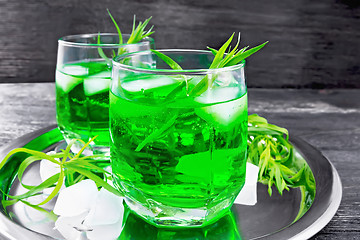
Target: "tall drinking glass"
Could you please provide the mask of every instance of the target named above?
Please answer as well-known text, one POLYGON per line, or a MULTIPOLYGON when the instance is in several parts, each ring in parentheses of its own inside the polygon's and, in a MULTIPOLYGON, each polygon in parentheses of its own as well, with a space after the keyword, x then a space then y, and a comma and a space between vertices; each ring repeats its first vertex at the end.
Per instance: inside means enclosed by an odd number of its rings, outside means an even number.
POLYGON ((214 57, 211 52, 196 50, 162 50, 161 52, 179 63, 183 70, 173 70, 151 51, 146 51, 123 55, 114 59, 112 79, 110 90, 110 108, 111 162, 115 186, 125 194, 127 205, 135 212, 150 223, 165 226, 201 226, 217 220, 227 212, 244 183, 246 167, 247 137, 247 91, 244 74, 244 62, 234 66, 217 69, 208 69, 214 57))
MULTIPOLYGON (((109 87, 111 79, 111 69, 112 65, 111 60, 114 56, 128 52, 132 52, 153 49, 154 41, 150 38, 145 38, 141 42, 134 44, 119 44, 119 34, 105 33, 100 34, 90 34, 66 36, 59 39, 58 44, 58 49, 56 73, 56 105, 57 121, 59 128, 65 139, 68 143, 72 139, 80 139, 86 142, 96 135, 99 135, 91 145, 94 153, 109 153, 109 87)), ((72 151, 78 152, 82 146, 79 142, 78 144, 73 146, 72 151)), ((126 42, 131 35, 123 35, 123 41, 126 42)))

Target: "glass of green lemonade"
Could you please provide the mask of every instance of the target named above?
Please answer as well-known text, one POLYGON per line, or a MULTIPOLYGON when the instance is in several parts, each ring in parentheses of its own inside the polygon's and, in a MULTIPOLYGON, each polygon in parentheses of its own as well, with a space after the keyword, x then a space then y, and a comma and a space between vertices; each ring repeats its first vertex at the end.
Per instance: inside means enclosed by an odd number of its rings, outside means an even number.
POLYGON ((208 69, 214 58, 212 52, 197 50, 158 50, 180 64, 182 70, 172 70, 164 61, 151 51, 145 51, 127 54, 114 58, 110 91, 110 137, 111 163, 115 186, 124 193, 127 205, 136 213, 150 223, 160 226, 204 226, 218 219, 228 212, 245 181, 247 142, 247 91, 244 74, 244 61, 237 65, 216 69, 208 69))
MULTIPOLYGON (((98 136, 92 143, 92 147, 93 153, 109 153, 109 87, 111 79, 111 59, 116 55, 131 52, 146 50, 150 49, 154 47, 154 43, 153 39, 148 37, 137 43, 133 44, 119 44, 119 35, 114 33, 101 33, 95 34, 73 35, 60 38, 58 42, 58 49, 56 73, 56 104, 57 122, 60 130, 68 143, 73 139, 80 139, 87 143, 92 137, 98 136)), ((77 153, 83 146, 79 142, 73 146, 72 151, 77 153)), ((123 34, 123 39, 125 43, 129 39, 130 35, 123 34)))

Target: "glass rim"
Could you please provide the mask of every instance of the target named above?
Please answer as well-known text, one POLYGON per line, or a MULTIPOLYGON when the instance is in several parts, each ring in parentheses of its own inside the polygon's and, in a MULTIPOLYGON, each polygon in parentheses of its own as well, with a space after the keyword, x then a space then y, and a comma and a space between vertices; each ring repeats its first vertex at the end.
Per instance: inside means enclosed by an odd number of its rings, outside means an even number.
MULTIPOLYGON (((112 48, 122 46, 141 45, 149 43, 154 42, 153 38, 149 37, 147 37, 143 38, 140 42, 136 43, 129 44, 125 43, 121 44, 115 43, 103 43, 99 44, 95 43, 89 43, 73 42, 69 40, 71 40, 79 38, 87 38, 96 37, 100 34, 100 36, 118 36, 118 33, 85 33, 87 34, 83 34, 67 35, 62 37, 58 39, 58 43, 64 46, 81 47, 98 48, 96 47, 108 48, 112 48)), ((122 34, 123 38, 125 36, 129 38, 131 34, 122 34)))
MULTIPOLYGON (((155 73, 167 75, 184 74, 201 75, 231 71, 237 70, 244 67, 246 62, 247 61, 243 60, 238 64, 221 68, 208 69, 186 69, 182 70, 164 69, 151 69, 147 68, 135 67, 125 64, 118 62, 122 59, 130 57, 141 54, 149 53, 150 52, 154 54, 151 50, 144 50, 146 51, 141 51, 128 53, 117 56, 112 59, 113 70, 117 67, 122 69, 135 71, 143 73, 150 73, 155 74, 155 73)), ((165 54, 168 53, 173 52, 188 53, 192 52, 194 53, 213 54, 212 52, 207 50, 187 49, 158 49, 155 50, 165 54)))

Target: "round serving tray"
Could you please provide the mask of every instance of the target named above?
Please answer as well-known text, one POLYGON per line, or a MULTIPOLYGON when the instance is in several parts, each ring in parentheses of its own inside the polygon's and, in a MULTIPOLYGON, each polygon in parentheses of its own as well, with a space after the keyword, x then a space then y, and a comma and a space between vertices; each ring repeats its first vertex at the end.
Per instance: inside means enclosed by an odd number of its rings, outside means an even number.
MULTIPOLYGON (((256 205, 249 206, 234 204, 230 214, 204 229, 177 229, 172 232, 168 229, 159 229, 149 224, 132 214, 128 216, 120 239, 142 239, 154 239, 158 236, 171 236, 171 239, 191 239, 195 237, 199 239, 277 239, 307 239, 319 232, 334 216, 340 204, 342 195, 342 188, 339 176, 333 165, 316 149, 300 138, 292 136, 290 140, 295 147, 297 153, 301 155, 312 170, 316 183, 316 194, 310 209, 300 218, 295 220, 300 210, 301 194, 300 189, 292 189, 281 196, 274 190, 271 198, 267 192, 267 187, 258 183, 258 201, 256 205)), ((3 206, 0 206, 0 239, 14 239, 18 240, 31 239, 61 239, 61 235, 55 230, 53 222, 40 220, 36 213, 30 212, 23 207, 19 207, 15 205, 9 210, 10 214, 5 213, 3 206)), ((0 159, 4 158, 8 152, 15 148, 24 147, 36 150, 47 151, 54 149, 63 141, 61 135, 56 126, 53 125, 23 136, 4 146, 0 150, 0 159)), ((14 178, 18 167, 22 160, 20 156, 4 167, 0 173, 0 188, 4 191, 17 192, 20 185, 14 178)), ((25 174, 31 181, 37 181, 38 175, 38 166, 34 165, 25 174)))

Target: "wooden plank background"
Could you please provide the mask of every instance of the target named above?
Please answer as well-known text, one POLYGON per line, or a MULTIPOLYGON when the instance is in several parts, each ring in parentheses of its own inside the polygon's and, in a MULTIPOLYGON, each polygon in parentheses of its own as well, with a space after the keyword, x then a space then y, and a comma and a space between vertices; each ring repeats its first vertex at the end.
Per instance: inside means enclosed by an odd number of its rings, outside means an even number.
POLYGON ((242 32, 242 46, 254 46, 267 40, 271 42, 261 52, 248 59, 246 71, 249 87, 282 88, 360 88, 359 48, 360 44, 360 2, 347 0, 272 0, 240 0, 205 1, 187 0, 76 0, 54 0, 50 1, 28 0, 0 0, 0 82, 53 82, 56 61, 57 39, 62 36, 72 34, 116 31, 105 9, 109 8, 117 20, 123 32, 130 33, 134 13, 140 21, 152 16, 151 24, 155 26, 155 39, 157 48, 187 48, 204 49, 208 46, 218 48, 234 32, 242 32))

